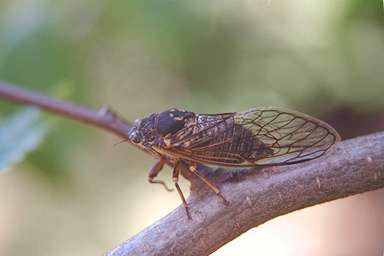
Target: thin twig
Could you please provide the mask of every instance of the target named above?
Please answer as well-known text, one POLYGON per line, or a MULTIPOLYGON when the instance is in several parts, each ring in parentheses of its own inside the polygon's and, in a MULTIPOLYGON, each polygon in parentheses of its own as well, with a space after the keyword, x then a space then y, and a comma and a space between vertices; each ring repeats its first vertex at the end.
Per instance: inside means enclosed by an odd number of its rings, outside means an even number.
MULTIPOLYGON (((199 166, 200 172, 219 185, 223 194, 231 202, 227 207, 199 181, 191 177, 191 192, 188 202, 191 208, 192 220, 187 219, 183 207, 179 207, 163 218, 106 254, 110 256, 149 255, 208 255, 246 231, 278 216, 306 207, 363 192, 384 188, 384 132, 341 142, 337 146, 334 152, 319 159, 292 166, 270 167, 262 169, 223 170, 219 168, 215 170, 203 166, 199 166)), ((75 105, 68 102, 55 100, 45 96, 0 82, 0 98, 35 106, 72 119, 98 127, 113 133, 126 139, 130 125, 111 111, 96 111, 75 105)))
POLYGON ((22 89, 0 81, 0 97, 15 102, 35 106, 73 120, 75 120, 98 127, 113 133, 119 137, 126 138, 130 127, 128 122, 124 121, 121 117, 119 117, 112 111, 107 108, 102 108, 98 111, 80 106, 74 104, 70 102, 57 100, 26 89, 22 89))

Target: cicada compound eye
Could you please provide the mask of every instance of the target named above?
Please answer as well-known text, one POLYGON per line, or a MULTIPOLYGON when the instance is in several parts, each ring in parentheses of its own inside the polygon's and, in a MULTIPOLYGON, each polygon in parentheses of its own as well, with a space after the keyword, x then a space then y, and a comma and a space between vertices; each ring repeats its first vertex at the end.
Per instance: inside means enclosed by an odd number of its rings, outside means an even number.
POLYGON ((132 127, 129 133, 129 139, 132 143, 137 144, 141 142, 141 138, 139 130, 141 121, 140 119, 136 119, 134 122, 132 127))

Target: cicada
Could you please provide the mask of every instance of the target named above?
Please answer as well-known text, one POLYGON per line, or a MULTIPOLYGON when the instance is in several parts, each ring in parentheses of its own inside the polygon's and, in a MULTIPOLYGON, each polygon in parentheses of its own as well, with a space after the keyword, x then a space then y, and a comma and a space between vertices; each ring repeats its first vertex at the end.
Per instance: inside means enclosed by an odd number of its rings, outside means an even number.
POLYGON ((148 182, 161 184, 169 190, 163 181, 155 179, 166 163, 173 168, 173 182, 180 196, 188 217, 190 218, 187 202, 178 184, 178 180, 181 169, 187 170, 197 176, 215 193, 222 198, 224 202, 228 203, 216 185, 200 174, 197 168, 197 164, 210 164, 227 167, 245 167, 291 165, 311 160, 323 156, 340 138, 335 129, 323 121, 302 113, 285 109, 275 108, 255 108, 240 112, 213 114, 196 114, 192 112, 180 109, 173 108, 163 112, 151 114, 148 118, 136 119, 129 132, 129 141, 158 159, 156 163, 150 170, 148 174, 148 182))

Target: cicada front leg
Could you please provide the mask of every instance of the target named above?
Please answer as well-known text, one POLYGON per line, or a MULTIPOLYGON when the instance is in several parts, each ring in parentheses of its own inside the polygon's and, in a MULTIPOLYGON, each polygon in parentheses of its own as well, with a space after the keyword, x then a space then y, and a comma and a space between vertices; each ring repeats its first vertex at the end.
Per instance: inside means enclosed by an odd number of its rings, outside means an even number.
POLYGON ((154 164, 154 165, 150 170, 148 174, 148 182, 151 183, 156 184, 160 184, 169 192, 173 191, 173 189, 168 187, 164 181, 160 180, 155 180, 158 174, 162 169, 163 168, 166 161, 164 158, 160 158, 160 160, 154 164))

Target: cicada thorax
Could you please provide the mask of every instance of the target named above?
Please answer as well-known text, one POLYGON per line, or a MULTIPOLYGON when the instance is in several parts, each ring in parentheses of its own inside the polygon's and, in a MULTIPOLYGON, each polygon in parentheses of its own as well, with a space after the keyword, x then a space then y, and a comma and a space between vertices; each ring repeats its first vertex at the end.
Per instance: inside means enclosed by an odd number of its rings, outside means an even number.
POLYGON ((173 108, 173 109, 168 110, 160 113, 156 115, 155 122, 155 129, 158 134, 159 135, 163 137, 169 135, 169 134, 173 134, 184 128, 185 126, 195 115, 194 113, 186 111, 173 108))

